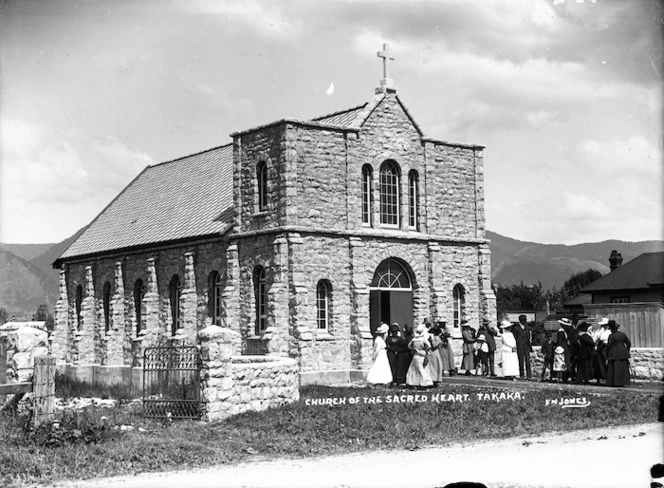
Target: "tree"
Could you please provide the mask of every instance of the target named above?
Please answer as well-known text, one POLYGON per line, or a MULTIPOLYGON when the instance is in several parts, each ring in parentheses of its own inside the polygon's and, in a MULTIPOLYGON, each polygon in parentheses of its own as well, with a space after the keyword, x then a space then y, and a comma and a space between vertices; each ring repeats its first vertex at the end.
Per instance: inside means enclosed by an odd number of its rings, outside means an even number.
POLYGON ((590 268, 585 271, 574 274, 563 284, 561 291, 569 296, 569 298, 573 298, 579 295, 582 288, 602 277, 602 273, 594 269, 590 268))
POLYGON ((45 328, 48 332, 52 332, 54 328, 54 315, 49 313, 46 319, 45 324, 45 328))
POLYGON ((536 311, 542 309, 545 301, 542 291, 542 287, 541 283, 534 285, 526 285, 522 282, 518 285, 513 285, 510 287, 502 287, 498 285, 495 290, 496 294, 497 310, 499 317, 504 315, 506 311, 536 311))
POLYGON ((33 316, 32 320, 37 321, 46 321, 49 315, 49 308, 47 304, 40 304, 37 309, 36 313, 33 316))
POLYGON ((8 312, 4 307, 0 307, 0 325, 1 325, 7 322, 9 317, 9 313, 8 312))

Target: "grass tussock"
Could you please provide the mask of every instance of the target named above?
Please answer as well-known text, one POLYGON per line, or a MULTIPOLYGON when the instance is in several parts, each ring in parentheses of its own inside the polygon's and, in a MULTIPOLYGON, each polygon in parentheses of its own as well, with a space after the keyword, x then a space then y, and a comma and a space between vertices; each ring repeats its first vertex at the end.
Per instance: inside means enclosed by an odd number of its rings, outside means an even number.
POLYGON ((30 428, 27 418, 0 418, 0 486, 10 487, 36 483, 48 484, 65 479, 80 479, 233 463, 251 458, 297 457, 345 453, 379 449, 407 449, 465 441, 541 434, 546 432, 657 421, 658 395, 614 390, 599 396, 555 387, 520 392, 521 400, 480 401, 476 392, 503 391, 495 388, 447 385, 434 391, 420 392, 385 389, 316 387, 303 388, 301 400, 295 404, 263 412, 249 412, 212 424, 185 421, 165 424, 140 418, 140 405, 126 404, 111 408, 87 407, 79 412, 65 411, 59 414, 57 429, 47 425, 36 430, 30 428), (468 402, 385 403, 387 396, 410 394, 430 395, 434 393, 468 395, 468 402), (546 404, 546 400, 562 397, 586 397, 591 404, 585 408, 563 408, 546 404), (358 404, 334 406, 307 405, 307 399, 360 397, 358 404), (364 398, 381 397, 382 403, 365 403, 364 398), (132 425, 134 430, 120 429, 121 425, 132 425))

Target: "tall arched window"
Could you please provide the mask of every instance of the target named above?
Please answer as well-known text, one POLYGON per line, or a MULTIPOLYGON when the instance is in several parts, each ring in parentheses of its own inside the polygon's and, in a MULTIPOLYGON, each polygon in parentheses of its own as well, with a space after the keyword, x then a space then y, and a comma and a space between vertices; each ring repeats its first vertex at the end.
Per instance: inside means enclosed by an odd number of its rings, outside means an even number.
POLYGON ((172 322, 172 335, 175 335, 180 326, 180 300, 182 288, 182 284, 178 275, 173 275, 169 284, 169 294, 172 322))
POLYGON ((317 297, 316 301, 317 305, 317 329, 320 331, 325 331, 329 330, 330 320, 330 295, 331 285, 325 280, 318 281, 317 290, 317 297))
POLYGON ((382 163, 379 173, 380 209, 380 223, 385 225, 399 227, 399 172, 397 164, 389 160, 382 163))
POLYGON ((453 289, 453 323, 454 327, 459 327, 460 321, 463 320, 465 312, 465 290, 461 284, 457 284, 453 289))
POLYGON ((258 200, 258 210, 263 211, 267 210, 268 206, 268 169, 266 161, 260 161, 257 166, 257 178, 258 200))
POLYGON ((220 273, 214 270, 209 277, 208 304, 208 313, 214 325, 221 325, 222 305, 222 281, 220 273))
POLYGON ((362 209, 361 207, 362 215, 362 223, 371 225, 373 216, 372 214, 373 204, 373 181, 372 169, 368 164, 362 167, 362 209))
POLYGON ((103 304, 104 320, 105 330, 107 333, 110 329, 110 309, 111 287, 110 282, 104 282, 102 297, 103 304))
POLYGON ((261 334, 267 329, 267 287, 265 269, 261 266, 257 266, 254 272, 254 288, 256 312, 256 335, 261 334))
POLYGON ((134 298, 134 308, 136 323, 136 336, 138 336, 143 328, 142 325, 142 305, 143 299, 145 295, 145 288, 142 279, 137 279, 134 285, 133 300, 134 298))
POLYGON ((418 173, 414 170, 409 171, 408 190, 409 227, 417 230, 418 224, 418 200, 419 196, 418 181, 418 173))
POLYGON ((75 308, 77 325, 77 329, 80 330, 81 326, 82 319, 81 314, 83 294, 83 289, 82 285, 78 285, 76 289, 75 302, 75 308))

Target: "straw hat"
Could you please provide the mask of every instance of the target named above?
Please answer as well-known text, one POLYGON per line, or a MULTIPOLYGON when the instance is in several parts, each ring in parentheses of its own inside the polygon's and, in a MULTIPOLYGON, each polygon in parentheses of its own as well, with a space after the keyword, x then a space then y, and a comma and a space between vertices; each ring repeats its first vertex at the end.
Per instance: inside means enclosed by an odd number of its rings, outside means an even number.
POLYGON ((508 319, 503 319, 500 324, 500 327, 504 329, 514 326, 513 325, 508 319))
POLYGON ((556 354, 560 354, 564 353, 564 348, 561 346, 557 346, 554 351, 556 354))
POLYGON ((609 324, 609 320, 608 317, 602 317, 597 323, 598 326, 605 326, 609 324))
POLYGON ((425 324, 421 323, 423 324, 418 325, 416 329, 415 330, 415 334, 417 335, 421 335, 425 333, 426 328, 425 324))
POLYGON ((383 323, 376 329, 375 333, 378 335, 379 334, 384 334, 388 332, 389 330, 389 328, 387 324, 383 323))
POLYGON ((563 318, 558 320, 558 323, 564 326, 572 326, 572 323, 570 319, 566 318, 563 318))

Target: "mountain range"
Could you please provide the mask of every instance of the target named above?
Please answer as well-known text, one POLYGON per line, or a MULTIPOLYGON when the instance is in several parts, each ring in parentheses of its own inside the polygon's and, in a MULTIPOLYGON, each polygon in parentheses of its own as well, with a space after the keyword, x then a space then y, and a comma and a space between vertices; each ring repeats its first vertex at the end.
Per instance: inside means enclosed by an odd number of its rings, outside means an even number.
MULTIPOLYGON (((645 252, 664 251, 664 241, 640 241, 636 242, 613 240, 572 245, 545 244, 516 240, 487 230, 487 237, 490 241, 492 277, 493 283, 505 286, 522 283, 529 285, 541 283, 544 290, 560 287, 571 275, 592 268, 606 274, 609 270, 609 257, 613 249, 622 254, 623 264, 645 252)), ((46 303, 52 312, 58 296, 59 271, 52 268, 51 264, 82 233, 82 228, 76 234, 56 244, 0 244, 0 306, 18 319, 29 319, 40 304, 46 303)))

